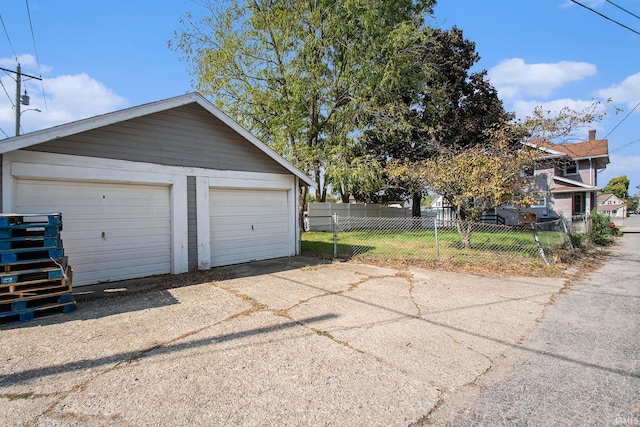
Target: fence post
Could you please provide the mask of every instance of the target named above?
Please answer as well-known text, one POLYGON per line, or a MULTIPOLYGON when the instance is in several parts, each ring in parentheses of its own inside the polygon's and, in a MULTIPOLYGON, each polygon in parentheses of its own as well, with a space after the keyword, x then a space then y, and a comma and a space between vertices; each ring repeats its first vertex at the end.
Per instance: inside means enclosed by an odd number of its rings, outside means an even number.
POLYGON ((531 227, 534 237, 535 242, 537 246, 539 253, 544 262, 546 266, 550 265, 547 259, 546 258, 543 248, 540 242, 535 223, 531 223, 531 227))
POLYGON ((436 262, 439 262, 439 243, 438 236, 437 219, 437 215, 434 219, 434 227, 435 235, 436 255, 436 262))
POLYGON ((337 237, 338 227, 337 220, 338 222, 338 217, 337 213, 332 215, 333 235, 333 257, 337 259, 337 237))
POLYGON ((563 219, 562 218, 558 220, 562 223, 562 224, 564 232, 570 247, 572 253, 575 253, 575 248, 572 242, 571 236, 569 232, 563 219))

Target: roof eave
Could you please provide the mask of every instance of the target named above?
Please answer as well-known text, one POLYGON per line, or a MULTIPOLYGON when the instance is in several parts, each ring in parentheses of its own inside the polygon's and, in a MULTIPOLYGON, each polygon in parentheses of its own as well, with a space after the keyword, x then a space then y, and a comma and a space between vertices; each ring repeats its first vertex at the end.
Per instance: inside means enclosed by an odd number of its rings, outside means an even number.
POLYGON ((193 103, 197 103, 250 142, 260 150, 290 172, 299 178, 310 187, 315 187, 315 182, 311 178, 294 166, 223 112, 197 92, 187 93, 187 94, 96 116, 10 138, 0 141, 0 154, 2 154, 87 131, 95 129, 119 122, 136 118, 193 103))

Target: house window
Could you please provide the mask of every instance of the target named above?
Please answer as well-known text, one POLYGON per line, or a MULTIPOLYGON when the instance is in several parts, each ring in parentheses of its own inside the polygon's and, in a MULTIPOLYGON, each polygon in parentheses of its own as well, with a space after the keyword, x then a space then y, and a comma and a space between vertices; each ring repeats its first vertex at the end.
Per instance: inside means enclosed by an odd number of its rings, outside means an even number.
POLYGON ((535 174, 535 168, 533 167, 523 169, 520 173, 520 176, 523 177, 533 177, 535 174))
POLYGON ((565 176, 570 175, 576 175, 578 171, 577 163, 575 162, 571 162, 573 163, 565 164, 564 167, 564 174, 565 176))
POLYGON ((545 196, 537 195, 536 196, 536 202, 530 207, 538 208, 542 207, 546 207, 547 203, 547 199, 545 196))

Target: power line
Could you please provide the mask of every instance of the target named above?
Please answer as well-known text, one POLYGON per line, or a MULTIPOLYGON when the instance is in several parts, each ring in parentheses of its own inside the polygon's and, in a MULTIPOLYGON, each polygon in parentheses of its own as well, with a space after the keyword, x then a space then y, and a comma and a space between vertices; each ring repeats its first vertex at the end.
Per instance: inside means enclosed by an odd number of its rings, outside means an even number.
POLYGON ((610 0, 605 0, 609 3, 616 7, 633 16, 639 19, 640 19, 640 16, 637 15, 622 7, 610 0))
POLYGON ((638 106, 640 106, 640 102, 639 102, 614 128, 606 135, 604 139, 608 139, 606 138, 619 126, 633 113, 638 106))
POLYGON ((613 153, 622 149, 633 144, 640 142, 640 138, 637 139, 632 141, 619 147, 614 150, 610 151, 609 154, 613 153))
POLYGON ((15 106, 11 97, 8 93, 6 87, 5 88, 4 84, 0 78, 0 84, 2 87, 10 102, 13 108, 15 109, 15 106))
MULTIPOLYGON (((28 17, 32 38, 36 59, 38 67, 38 71, 41 78, 42 76, 41 69, 38 52, 37 50, 34 32, 31 17, 29 5, 28 0, 25 0, 28 17)), ((40 79, 45 107, 47 107, 46 98, 46 94, 45 94, 43 81, 44 80, 40 79)))
POLYGON ((0 22, 1 22, 6 36, 13 53, 16 60, 17 62, 18 60, 17 55, 13 46, 3 19, 1 13, 0 15, 0 22))
POLYGON ((0 132, 2 132, 8 139, 9 137, 9 135, 1 128, 0 127, 0 132))
POLYGON ((622 27, 639 35, 640 35, 640 32, 637 31, 603 14, 581 3, 576 0, 570 0, 574 3, 577 4, 582 7, 608 20, 613 22, 622 27))

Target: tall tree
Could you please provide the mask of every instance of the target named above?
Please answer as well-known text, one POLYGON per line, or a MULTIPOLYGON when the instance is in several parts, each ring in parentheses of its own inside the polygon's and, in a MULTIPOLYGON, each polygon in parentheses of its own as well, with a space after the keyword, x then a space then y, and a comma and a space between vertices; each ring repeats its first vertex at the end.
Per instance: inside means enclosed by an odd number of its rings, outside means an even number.
POLYGON ((532 170, 541 155, 537 147, 548 145, 551 141, 560 142, 584 125, 601 119, 603 115, 597 102, 580 112, 565 107, 556 115, 551 115, 539 108, 524 120, 495 125, 484 130, 484 134, 487 142, 463 149, 443 150, 437 155, 425 161, 403 166, 410 171, 410 177, 419 176, 424 188, 442 196, 448 203, 456 214, 456 224, 463 243, 467 248, 470 244, 472 232, 471 222, 478 221, 484 212, 509 203, 518 209, 530 207, 536 198, 535 177, 525 171, 532 170))
MULTIPOLYGON (((434 0, 376 0, 370 1, 346 0, 265 0, 217 1, 207 0, 204 4, 206 12, 201 16, 187 15, 170 46, 182 52, 200 92, 213 98, 216 104, 299 168, 313 176, 316 181, 316 200, 325 201, 328 185, 325 175, 334 165, 328 159, 338 146, 343 154, 353 157, 358 151, 348 152, 355 144, 370 120, 375 120, 374 126, 398 126, 400 114, 371 114, 372 110, 392 112, 401 108, 389 94, 400 85, 407 85, 407 70, 425 69, 425 64, 416 63, 415 47, 424 45, 424 18, 431 10, 434 0)), ((350 181, 345 179, 341 184, 348 187, 350 181)), ((414 84, 421 84, 419 77, 414 84)))
POLYGON ((418 177, 408 178, 402 165, 426 160, 445 151, 453 152, 487 143, 486 128, 507 123, 513 116, 505 111, 496 91, 487 80, 485 71, 471 73, 471 68, 479 59, 474 43, 464 38, 462 31, 455 27, 450 30, 434 29, 426 40, 428 44, 423 51, 424 56, 419 58, 434 70, 423 83, 419 90, 410 87, 399 93, 401 100, 409 105, 406 121, 412 126, 394 133, 384 130, 374 129, 369 132, 371 149, 378 153, 381 159, 389 162, 388 168, 401 167, 398 171, 389 170, 386 192, 394 197, 411 197, 413 201, 413 215, 420 216, 420 201, 425 192, 418 177))
POLYGON ((623 176, 611 178, 607 185, 603 188, 602 192, 605 194, 614 194, 619 198, 623 200, 627 199, 629 195, 628 193, 630 181, 625 174, 623 176))

